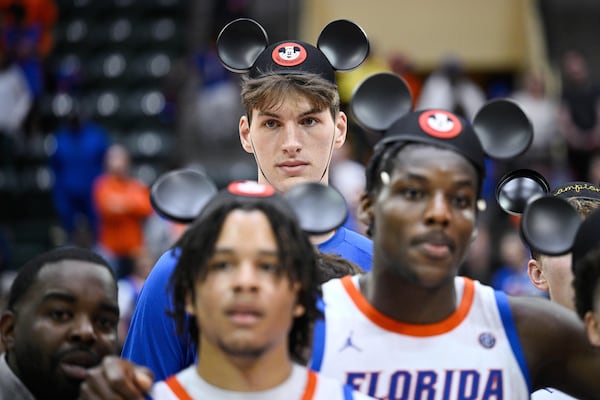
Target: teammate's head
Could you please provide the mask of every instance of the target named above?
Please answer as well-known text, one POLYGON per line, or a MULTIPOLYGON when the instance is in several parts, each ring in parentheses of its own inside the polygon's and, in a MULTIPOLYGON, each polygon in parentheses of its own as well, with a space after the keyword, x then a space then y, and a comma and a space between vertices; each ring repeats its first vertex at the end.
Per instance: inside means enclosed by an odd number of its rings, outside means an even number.
POLYGON ((186 330, 186 311, 194 316, 187 327, 190 334, 201 346, 215 346, 230 355, 259 356, 281 338, 285 338, 292 358, 302 360, 310 343, 312 321, 317 317, 316 300, 319 292, 315 250, 304 231, 300 227, 294 213, 271 186, 252 182, 236 182, 219 192, 206 206, 199 217, 189 228, 176 245, 181 252, 177 266, 171 280, 174 299, 174 316, 180 331, 186 330), (237 334, 244 338, 236 341, 237 334))
POLYGON ((373 269, 384 268, 413 282, 428 287, 438 286, 457 274, 476 231, 476 206, 481 174, 469 160, 454 150, 427 143, 404 142, 396 148, 389 148, 389 156, 382 167, 370 167, 380 170, 376 183, 362 199, 360 216, 367 225, 374 242, 374 260, 373 269))
POLYGON ((267 34, 259 24, 252 20, 243 18, 231 22, 223 28, 217 40, 218 57, 226 68, 239 73, 249 73, 243 80, 241 96, 245 114, 240 120, 239 133, 243 149, 254 156, 258 169, 258 182, 268 183, 283 192, 298 183, 309 181, 328 183, 329 167, 334 149, 341 147, 345 142, 347 127, 347 117, 340 109, 340 100, 335 79, 335 72, 357 68, 366 58, 369 51, 368 39, 360 27, 348 20, 333 21, 324 28, 320 35, 316 46, 293 39, 286 40, 269 45, 267 34))
POLYGON ((384 136, 376 145, 372 156, 367 166, 366 175, 367 179, 366 188, 367 193, 373 194, 380 190, 382 183, 381 176, 392 171, 398 158, 398 153, 407 145, 413 143, 420 143, 447 149, 454 151, 472 164, 478 174, 478 194, 481 188, 481 184, 485 176, 485 168, 484 151, 481 144, 470 123, 450 112, 441 110, 423 110, 409 113, 397 121, 386 131, 384 136))
POLYGON ((327 184, 329 180, 329 168, 333 152, 344 144, 347 131, 347 116, 339 110, 339 95, 335 85, 315 74, 303 74, 269 75, 245 81, 242 92, 242 98, 247 115, 241 117, 239 127, 240 140, 244 149, 249 153, 253 154, 258 167, 258 181, 270 184, 283 193, 296 184, 308 181, 315 181, 327 184))
POLYGON ((598 245, 600 241, 597 234, 598 226, 600 223, 600 208, 593 212, 582 222, 577 231, 572 248, 572 256, 573 262, 572 269, 574 278, 573 283, 575 298, 575 310, 585 323, 588 337, 591 343, 596 346, 600 346, 600 251, 598 245))
MULTIPOLYGON (((528 263, 528 274, 531 281, 538 289, 548 292, 550 299, 570 309, 575 310, 574 293, 572 284, 573 280, 571 253, 566 254, 559 256, 551 256, 532 251, 532 256, 528 263)), ((586 219, 588 215, 600 206, 600 187, 590 183, 577 181, 579 182, 570 182, 563 185, 554 190, 553 194, 568 201, 578 212, 582 220, 586 219)))
POLYGON ((79 395, 79 386, 86 376, 86 370, 98 364, 104 356, 117 353, 117 326, 119 318, 116 281, 109 265, 104 259, 87 249, 69 247, 56 249, 33 258, 21 268, 12 285, 9 295, 7 307, 0 320, 0 330, 5 348, 8 365, 36 399, 77 399, 79 395))

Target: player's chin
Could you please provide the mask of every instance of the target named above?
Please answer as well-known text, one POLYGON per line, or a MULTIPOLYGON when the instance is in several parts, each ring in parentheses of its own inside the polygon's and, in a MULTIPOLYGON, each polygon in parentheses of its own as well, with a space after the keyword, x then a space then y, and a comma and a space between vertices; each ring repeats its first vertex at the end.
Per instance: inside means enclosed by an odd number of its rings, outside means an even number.
POLYGON ((422 264, 413 270, 413 276, 416 282, 421 286, 427 288, 436 288, 447 282, 454 277, 455 273, 453 269, 450 265, 430 264, 422 264))
POLYGON ((284 192, 300 184, 310 182, 315 182, 319 180, 316 178, 310 177, 299 175, 301 176, 287 176, 280 180, 278 185, 275 186, 279 191, 284 192))

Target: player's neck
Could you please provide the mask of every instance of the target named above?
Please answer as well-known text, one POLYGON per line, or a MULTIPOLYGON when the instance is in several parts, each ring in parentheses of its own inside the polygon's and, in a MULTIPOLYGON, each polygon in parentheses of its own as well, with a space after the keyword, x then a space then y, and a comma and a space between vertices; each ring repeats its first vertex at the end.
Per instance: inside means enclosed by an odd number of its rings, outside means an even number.
POLYGON ((456 291, 454 285, 454 278, 436 287, 426 287, 415 284, 404 278, 388 273, 380 273, 375 268, 360 280, 360 290, 370 304, 383 314, 398 321, 410 324, 428 324, 440 322, 456 311, 457 305, 456 291))
POLYGON ((198 356, 200 361, 196 367, 199 375, 207 382, 212 385, 226 390, 248 392, 267 390, 282 384, 291 374, 293 364, 287 352, 287 347, 281 348, 285 351, 268 351, 261 356, 253 357, 241 357, 228 355, 216 348, 206 349, 207 346, 200 346, 205 349, 198 356))

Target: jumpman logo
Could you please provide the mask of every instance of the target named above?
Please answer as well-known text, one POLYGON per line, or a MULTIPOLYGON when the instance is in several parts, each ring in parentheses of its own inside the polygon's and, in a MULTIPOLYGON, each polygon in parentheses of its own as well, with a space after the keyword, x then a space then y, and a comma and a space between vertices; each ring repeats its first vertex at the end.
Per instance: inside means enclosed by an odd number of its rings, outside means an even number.
POLYGON ((339 352, 340 352, 346 349, 347 348, 353 348, 358 351, 361 352, 363 350, 354 344, 352 339, 353 331, 350 331, 350 332, 344 344, 340 349, 339 352))

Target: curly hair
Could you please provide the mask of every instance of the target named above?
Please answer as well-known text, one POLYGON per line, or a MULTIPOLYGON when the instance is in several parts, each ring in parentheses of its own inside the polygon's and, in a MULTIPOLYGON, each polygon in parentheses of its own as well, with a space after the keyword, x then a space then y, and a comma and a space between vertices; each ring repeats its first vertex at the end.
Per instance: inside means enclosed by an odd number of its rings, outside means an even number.
POLYGON ((324 253, 318 251, 317 255, 318 259, 319 282, 324 283, 335 278, 340 278, 349 275, 363 274, 365 271, 359 266, 353 262, 342 257, 336 254, 324 253))
POLYGON ((189 334, 196 346, 201 328, 194 318, 185 312, 186 296, 194 297, 194 286, 197 281, 206 279, 208 272, 208 261, 214 253, 216 242, 226 217, 234 210, 258 210, 265 214, 275 235, 283 274, 293 283, 300 283, 301 289, 298 296, 298 303, 305 307, 306 312, 300 317, 294 319, 289 336, 289 351, 295 361, 306 363, 307 348, 311 346, 313 322, 323 314, 317 309, 317 300, 321 294, 319 283, 316 252, 307 235, 300 227, 293 212, 287 206, 282 199, 276 200, 277 196, 270 198, 255 198, 229 195, 218 196, 209 203, 199 217, 182 236, 174 246, 180 253, 178 262, 169 284, 174 308, 170 314, 175 319, 178 333, 182 335, 189 334))

